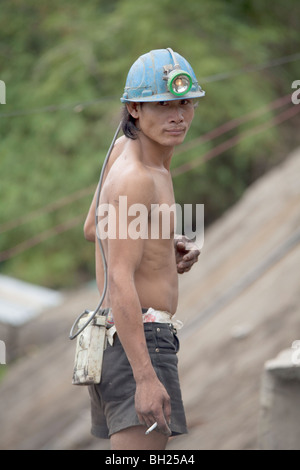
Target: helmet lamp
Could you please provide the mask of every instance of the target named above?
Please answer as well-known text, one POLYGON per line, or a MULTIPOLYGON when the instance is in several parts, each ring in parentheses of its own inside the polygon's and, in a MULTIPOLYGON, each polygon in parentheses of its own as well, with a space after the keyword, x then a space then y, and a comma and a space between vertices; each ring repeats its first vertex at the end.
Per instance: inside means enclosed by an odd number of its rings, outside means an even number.
POLYGON ((182 70, 175 69, 169 73, 167 85, 170 92, 176 96, 180 97, 184 95, 189 92, 192 86, 192 77, 186 72, 182 70))

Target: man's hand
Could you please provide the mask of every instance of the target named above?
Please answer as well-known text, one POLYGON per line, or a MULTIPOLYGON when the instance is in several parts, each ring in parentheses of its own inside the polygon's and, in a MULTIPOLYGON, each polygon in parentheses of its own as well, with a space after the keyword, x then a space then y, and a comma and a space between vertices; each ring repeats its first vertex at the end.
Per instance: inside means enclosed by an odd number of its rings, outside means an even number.
POLYGON ((154 379, 138 382, 136 387, 135 402, 135 406, 140 423, 148 428, 156 422, 158 423, 157 430, 163 434, 169 436, 172 434, 168 425, 170 423, 171 411, 170 398, 166 390, 160 381, 156 378, 154 379))
POLYGON ((174 240, 175 253, 176 255, 177 273, 181 274, 190 270, 194 263, 198 261, 198 258, 200 254, 200 251, 196 244, 190 240, 186 236, 180 235, 175 235, 174 240))

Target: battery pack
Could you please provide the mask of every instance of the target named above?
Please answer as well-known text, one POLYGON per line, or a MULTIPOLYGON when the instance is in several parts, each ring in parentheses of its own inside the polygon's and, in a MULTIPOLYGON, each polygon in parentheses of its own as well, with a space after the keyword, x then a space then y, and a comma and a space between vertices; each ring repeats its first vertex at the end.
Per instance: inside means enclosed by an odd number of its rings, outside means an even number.
MULTIPOLYGON (((76 351, 72 383, 74 385, 86 385, 99 384, 101 380, 101 376, 103 357, 103 353, 106 346, 106 317, 103 315, 96 315, 77 337, 76 351)), ((81 318, 78 324, 78 329, 82 328, 88 319, 88 316, 81 318)))

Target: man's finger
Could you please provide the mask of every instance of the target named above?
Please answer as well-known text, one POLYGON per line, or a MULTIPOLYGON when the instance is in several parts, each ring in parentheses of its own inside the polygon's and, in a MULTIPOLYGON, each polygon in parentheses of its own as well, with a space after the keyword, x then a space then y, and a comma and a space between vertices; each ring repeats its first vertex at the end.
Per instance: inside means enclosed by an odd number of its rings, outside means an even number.
POLYGON ((143 415, 139 413, 137 413, 140 424, 147 427, 147 429, 152 426, 152 425, 155 421, 156 420, 152 417, 146 416, 148 415, 143 415))
POLYGON ((182 274, 189 271, 192 267, 192 264, 187 264, 185 265, 181 265, 177 268, 177 272, 180 274, 182 274))
POLYGON ((179 241, 176 246, 178 251, 184 251, 189 253, 192 252, 198 252, 200 255, 200 251, 198 247, 194 242, 188 241, 185 242, 179 241))
POLYGON ((183 260, 185 261, 189 261, 193 260, 199 256, 200 255, 200 251, 198 250, 191 250, 193 251, 189 251, 188 253, 183 256, 183 260))
POLYGON ((186 251, 198 251, 200 252, 199 248, 196 243, 192 242, 187 242, 185 245, 186 251))
POLYGON ((178 242, 177 242, 176 246, 177 250, 182 251, 186 251, 186 244, 184 242, 180 241, 178 242))
POLYGON ((157 423, 158 423, 157 429, 163 434, 167 436, 170 436, 172 434, 170 429, 165 418, 164 417, 161 419, 157 419, 157 423))
POLYGON ((166 420, 167 424, 170 424, 171 416, 171 403, 170 399, 165 399, 163 403, 163 408, 164 416, 166 420))
POLYGON ((154 415, 154 420, 158 423, 158 428, 157 426, 158 431, 167 436, 171 436, 171 431, 169 427, 169 425, 171 417, 171 406, 170 399, 168 396, 164 397, 163 398, 162 407, 158 413, 154 415))

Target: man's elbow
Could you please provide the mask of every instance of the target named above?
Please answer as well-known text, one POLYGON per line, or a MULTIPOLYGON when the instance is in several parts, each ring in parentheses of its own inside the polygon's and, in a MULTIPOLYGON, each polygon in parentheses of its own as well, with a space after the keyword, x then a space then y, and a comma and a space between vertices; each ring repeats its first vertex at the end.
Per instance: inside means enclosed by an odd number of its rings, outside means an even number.
POLYGON ((86 240, 91 242, 95 242, 95 235, 96 237, 95 229, 94 225, 93 225, 88 221, 86 221, 84 225, 84 229, 83 230, 84 236, 86 240))
POLYGON ((111 292, 116 292, 126 291, 131 288, 132 285, 134 285, 133 275, 129 274, 128 269, 120 269, 115 267, 111 267, 109 266, 108 270, 109 274, 108 277, 108 281, 109 287, 111 292))

